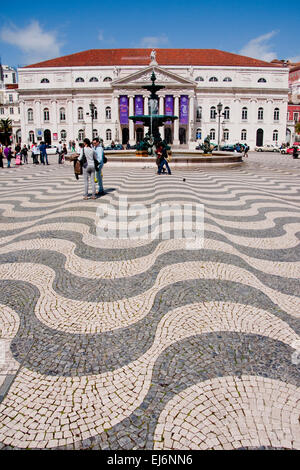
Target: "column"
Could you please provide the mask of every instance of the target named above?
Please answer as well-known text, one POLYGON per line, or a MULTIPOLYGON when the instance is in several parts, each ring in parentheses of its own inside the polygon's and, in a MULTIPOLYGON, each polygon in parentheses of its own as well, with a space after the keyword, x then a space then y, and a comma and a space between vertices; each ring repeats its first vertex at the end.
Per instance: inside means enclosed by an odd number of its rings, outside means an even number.
POLYGON ((180 118, 179 113, 179 97, 180 96, 176 95, 174 97, 174 115, 179 117, 174 122, 174 133, 173 144, 175 145, 179 145, 179 122, 180 118))
POLYGON ((34 112, 35 112, 34 121, 36 125, 37 128, 40 128, 41 126, 41 105, 40 101, 36 101, 35 103, 35 107, 34 112))
POLYGON ((58 135, 58 139, 60 138, 60 134, 58 131, 58 125, 57 127, 58 118, 57 113, 58 113, 56 101, 52 101, 51 104, 50 118, 50 122, 52 122, 52 131, 51 140, 53 140, 53 133, 57 133, 58 135))
POLYGON ((189 141, 192 142, 196 140, 195 131, 195 121, 194 102, 194 96, 192 95, 193 96, 189 96, 189 141))
POLYGON ((114 127, 114 139, 115 143, 119 142, 120 141, 120 137, 119 110, 119 96, 115 95, 113 97, 112 120, 114 127))
MULTIPOLYGON (((134 133, 134 123, 133 121, 129 119, 129 143, 130 145, 134 145, 135 144, 134 133)), ((134 114, 134 97, 133 95, 129 95, 129 116, 135 115, 134 114)))
POLYGON ((25 107, 25 103, 24 101, 20 101, 20 116, 21 134, 21 140, 22 144, 28 143, 29 136, 27 135, 26 134, 26 118, 25 107))
POLYGON ((72 100, 68 100, 67 103, 66 117, 67 125, 67 137, 68 141, 70 140, 74 141, 77 136, 74 135, 74 129, 73 122, 74 124, 73 115, 73 104, 72 100))
MULTIPOLYGON (((164 96, 160 96, 159 99, 159 113, 160 115, 164 115, 164 96)), ((162 140, 164 140, 165 136, 165 130, 164 125, 161 127, 160 127, 159 131, 161 135, 162 140)))

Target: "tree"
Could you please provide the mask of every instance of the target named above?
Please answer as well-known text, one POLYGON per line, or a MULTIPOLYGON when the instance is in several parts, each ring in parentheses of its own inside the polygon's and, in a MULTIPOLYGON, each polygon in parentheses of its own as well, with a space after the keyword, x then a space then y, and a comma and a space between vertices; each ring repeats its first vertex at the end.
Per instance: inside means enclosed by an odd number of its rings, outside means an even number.
POLYGON ((1 119, 0 122, 1 142, 3 139, 3 143, 6 145, 10 144, 10 136, 12 132, 12 121, 8 118, 6 119, 1 119))
POLYGON ((295 126, 295 133, 298 133, 299 135, 300 131, 300 121, 296 123, 295 126))

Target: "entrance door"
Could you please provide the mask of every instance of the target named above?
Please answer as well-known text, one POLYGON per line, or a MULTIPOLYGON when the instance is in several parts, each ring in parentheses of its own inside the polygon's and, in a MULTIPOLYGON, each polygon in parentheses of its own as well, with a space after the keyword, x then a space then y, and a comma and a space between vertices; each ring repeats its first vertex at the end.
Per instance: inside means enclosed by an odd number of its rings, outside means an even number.
POLYGON ((167 127, 165 127, 165 140, 167 143, 168 144, 172 144, 172 132, 171 128, 167 127))
POLYGON ((258 129, 257 131, 256 138, 256 146, 263 146, 263 131, 262 129, 258 129))
POLYGON ((180 144, 186 144, 186 132, 185 128, 179 128, 179 138, 180 144))
POLYGON ((136 141, 139 142, 142 140, 143 140, 143 136, 144 132, 143 133, 143 128, 137 128, 136 131, 136 141))
POLYGON ((51 145, 51 131, 48 129, 47 128, 44 132, 44 139, 45 143, 51 145))
POLYGON ((127 128, 123 128, 122 131, 122 144, 125 145, 128 143, 129 139, 129 129, 127 128))

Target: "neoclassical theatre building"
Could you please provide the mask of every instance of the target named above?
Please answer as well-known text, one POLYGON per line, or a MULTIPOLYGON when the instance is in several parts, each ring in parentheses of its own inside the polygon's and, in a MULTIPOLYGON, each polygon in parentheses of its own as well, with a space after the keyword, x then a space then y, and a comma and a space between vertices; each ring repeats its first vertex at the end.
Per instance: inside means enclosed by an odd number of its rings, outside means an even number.
POLYGON ((161 131, 162 136, 175 147, 193 148, 209 134, 213 142, 224 144, 246 142, 252 148, 257 145, 268 144, 280 144, 286 140, 286 128, 288 93, 288 67, 214 49, 157 49, 154 53, 149 49, 94 49, 18 68, 21 123, 21 142, 26 143, 42 139, 54 145, 58 140, 69 141, 82 141, 84 137, 100 136, 107 146, 113 141, 133 144, 142 138, 144 133, 143 125, 127 119, 130 115, 148 114, 148 92, 141 87, 149 83, 153 69, 157 78, 156 83, 166 86, 159 93, 159 114, 175 114, 179 120, 165 124, 161 131), (95 108, 91 114, 91 103, 95 108))

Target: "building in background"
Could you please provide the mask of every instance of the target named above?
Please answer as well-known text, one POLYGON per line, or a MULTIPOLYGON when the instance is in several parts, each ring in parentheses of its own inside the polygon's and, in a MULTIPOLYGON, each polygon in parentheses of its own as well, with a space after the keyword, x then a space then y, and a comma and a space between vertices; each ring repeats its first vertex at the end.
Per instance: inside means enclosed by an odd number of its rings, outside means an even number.
POLYGON ((22 144, 37 140, 37 132, 42 130, 42 138, 51 145, 58 139, 82 141, 84 137, 101 136, 106 145, 113 141, 133 144, 145 135, 143 125, 130 121, 127 116, 139 113, 148 113, 148 94, 140 86, 150 83, 150 77, 153 69, 157 78, 156 82, 165 86, 159 95, 159 114, 170 113, 180 117, 173 123, 166 123, 162 131, 162 137, 176 147, 193 148, 209 134, 213 142, 217 142, 220 128, 220 144, 246 143, 252 148, 257 145, 270 144, 280 144, 286 141, 286 124, 288 97, 288 67, 213 49, 156 49, 156 64, 151 63, 150 49, 94 49, 31 65, 18 69, 22 144), (220 119, 217 111, 219 102, 223 105, 220 119), (91 103, 96 107, 91 116, 91 103))
POLYGON ((12 143, 21 142, 21 131, 20 112, 18 92, 17 75, 16 70, 12 67, 5 65, 0 65, 0 119, 10 119, 12 123, 12 133, 11 137, 12 143))

